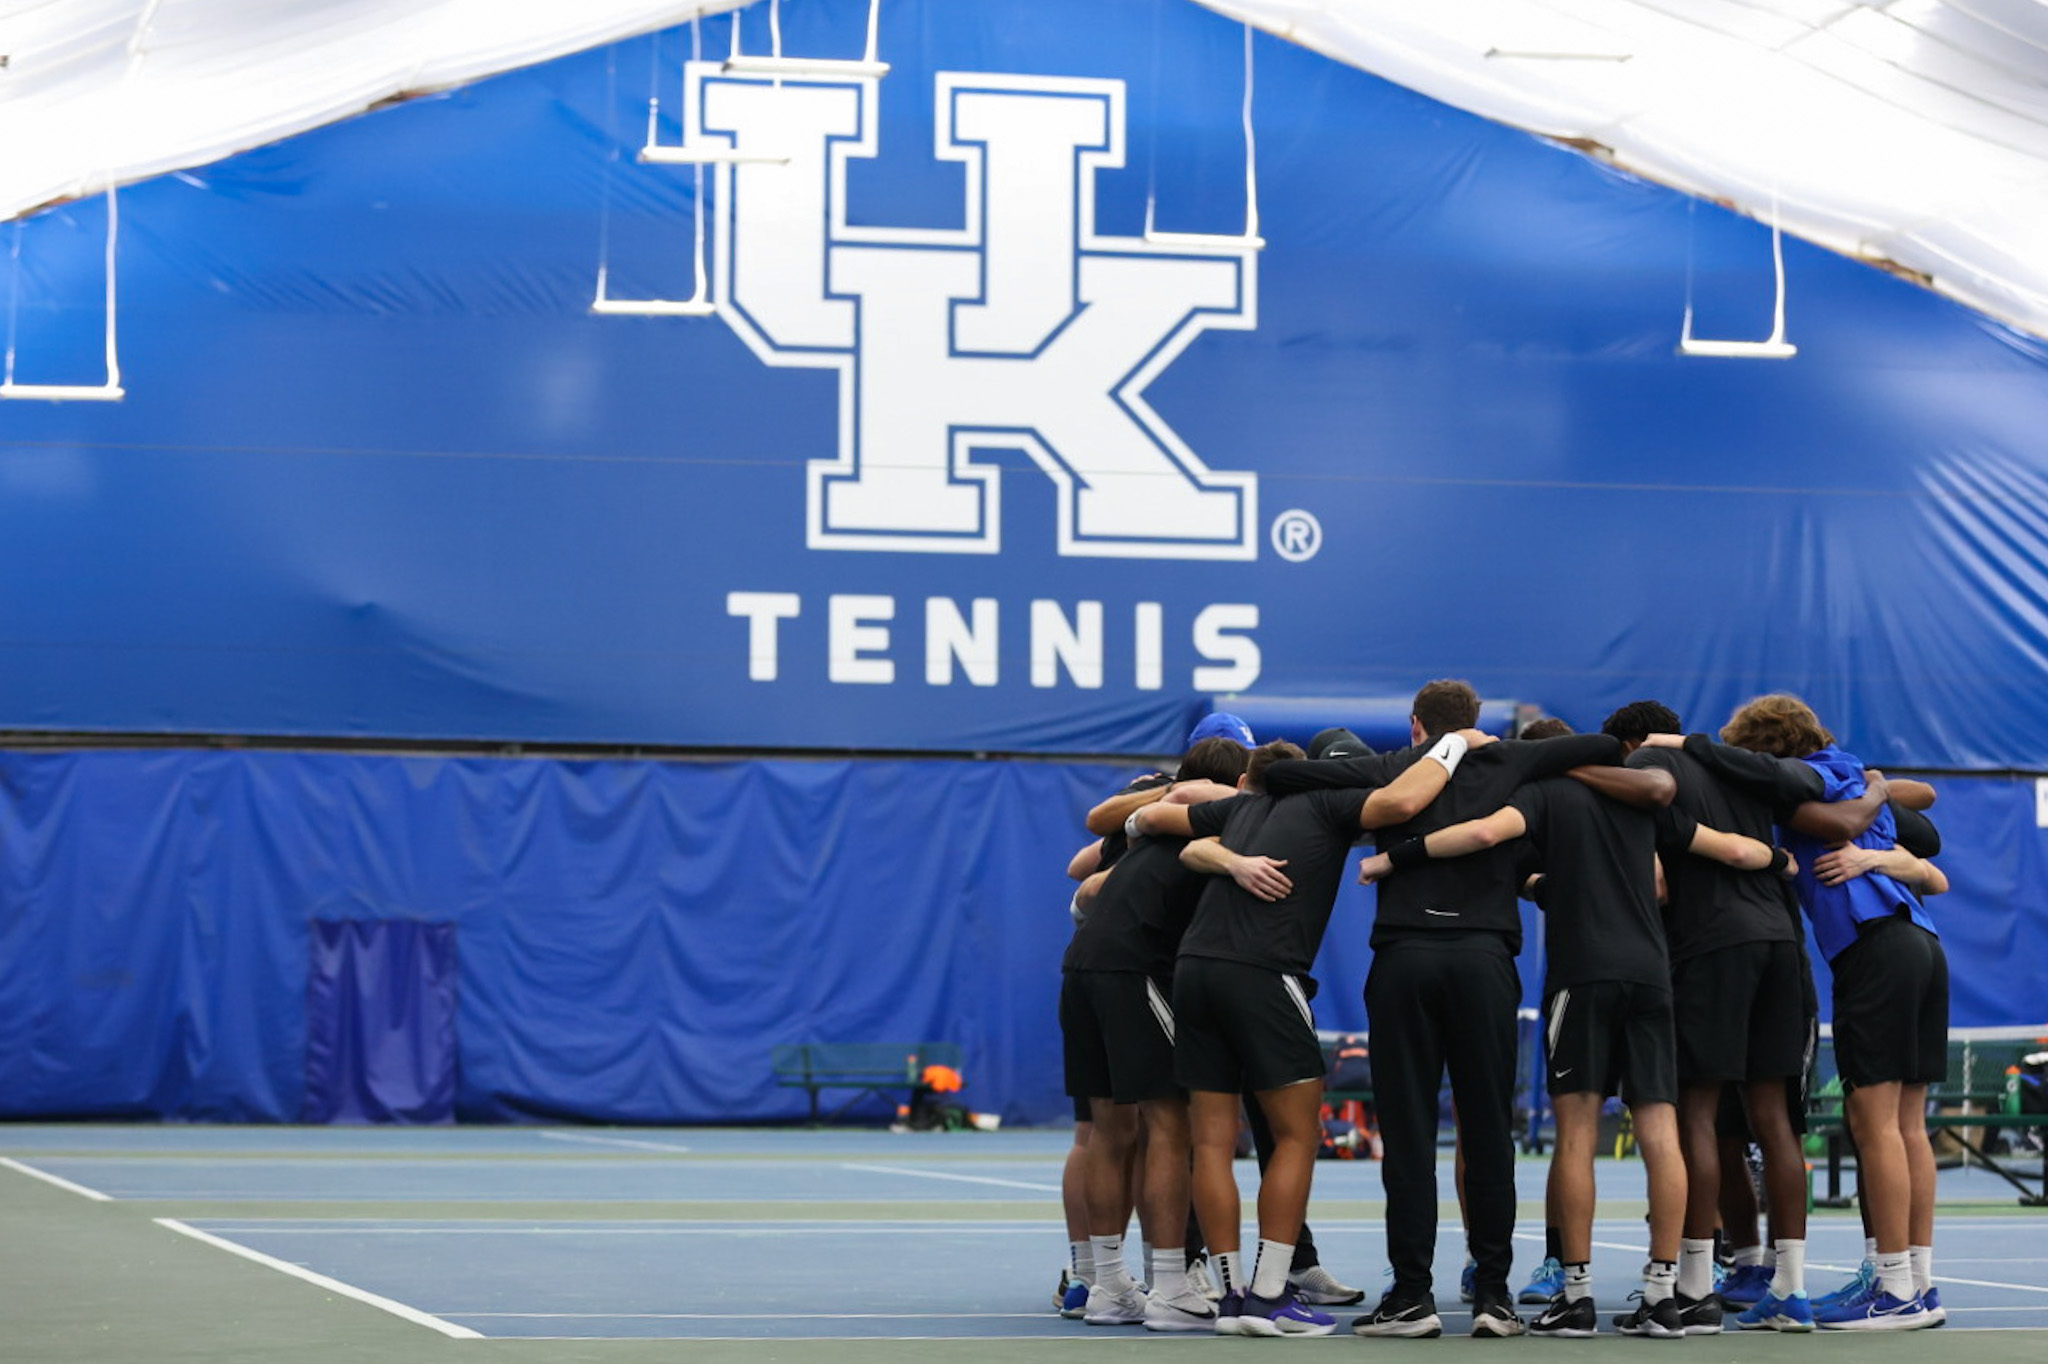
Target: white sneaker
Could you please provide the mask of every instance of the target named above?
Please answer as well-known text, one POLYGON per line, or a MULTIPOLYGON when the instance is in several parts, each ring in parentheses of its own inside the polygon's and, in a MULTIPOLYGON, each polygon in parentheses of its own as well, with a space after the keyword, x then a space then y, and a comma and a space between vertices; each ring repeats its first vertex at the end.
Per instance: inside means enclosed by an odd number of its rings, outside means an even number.
POLYGON ((1209 1275, 1207 1256, 1202 1256, 1187 1266, 1185 1273, 1188 1289, 1213 1303, 1220 1301, 1223 1295, 1221 1288, 1216 1285, 1209 1275))
POLYGON ((1172 1295, 1152 1295, 1148 1297, 1144 1311, 1144 1324, 1147 1330, 1163 1332, 1213 1332, 1216 1318, 1215 1307, 1205 1295, 1191 1288, 1172 1295))
POLYGON ((1365 1291, 1342 1284, 1324 1266, 1317 1264, 1297 1273, 1289 1274, 1289 1283, 1294 1286, 1301 1301, 1312 1306, 1352 1305, 1363 1302, 1365 1291))
POLYGON ((1147 1321, 1147 1295, 1134 1284, 1118 1292, 1113 1292, 1098 1284, 1091 1287, 1083 1320, 1090 1326, 1117 1326, 1142 1324, 1147 1321))

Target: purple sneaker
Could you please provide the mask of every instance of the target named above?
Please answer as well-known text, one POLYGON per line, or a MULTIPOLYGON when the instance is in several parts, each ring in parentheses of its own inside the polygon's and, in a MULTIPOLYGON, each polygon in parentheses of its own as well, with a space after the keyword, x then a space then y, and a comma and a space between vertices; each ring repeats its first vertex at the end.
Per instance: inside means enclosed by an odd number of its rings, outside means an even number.
POLYGON ((1291 1289, 1271 1299, 1248 1293, 1243 1299, 1236 1334, 1247 1336, 1325 1336, 1334 1332, 1335 1318, 1304 1305, 1291 1289))
POLYGON ((1726 1306, 1737 1307, 1753 1306, 1767 1296, 1775 1271, 1760 1265, 1739 1265, 1729 1273, 1716 1292, 1726 1306))
POLYGON ((1240 1288, 1227 1291, 1217 1302, 1214 1329, 1214 1333, 1222 1335, 1237 1335, 1244 1334, 1242 1329, 1245 1294, 1240 1288))

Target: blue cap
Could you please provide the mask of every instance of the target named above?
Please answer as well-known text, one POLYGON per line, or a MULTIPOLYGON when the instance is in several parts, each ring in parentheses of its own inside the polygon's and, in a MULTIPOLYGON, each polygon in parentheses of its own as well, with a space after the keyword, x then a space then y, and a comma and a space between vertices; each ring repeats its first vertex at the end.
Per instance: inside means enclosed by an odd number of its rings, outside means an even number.
POLYGON ((1204 739, 1215 737, 1231 739, 1248 748, 1255 747, 1255 741, 1249 726, 1238 716, 1221 712, 1216 712, 1205 716, 1195 725, 1188 739, 1189 748, 1204 739))

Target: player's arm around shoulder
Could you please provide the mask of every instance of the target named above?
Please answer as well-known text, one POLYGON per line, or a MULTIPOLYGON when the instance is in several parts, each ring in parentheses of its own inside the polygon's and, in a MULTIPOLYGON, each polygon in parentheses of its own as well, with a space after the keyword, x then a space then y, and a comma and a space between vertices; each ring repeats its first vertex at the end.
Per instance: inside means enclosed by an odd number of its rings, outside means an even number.
POLYGON ((1473 728, 1445 735, 1434 742, 1421 760, 1412 764, 1390 783, 1371 792, 1360 809, 1359 826, 1367 831, 1408 822, 1426 808, 1443 790, 1469 752, 1498 741, 1495 737, 1473 728))
POLYGON ((1180 858, 1183 865, 1205 874, 1228 876, 1242 888, 1263 901, 1275 901, 1285 898, 1293 888, 1291 880, 1283 871, 1287 861, 1259 855, 1239 854, 1225 847, 1217 837, 1191 840, 1181 851, 1180 858))

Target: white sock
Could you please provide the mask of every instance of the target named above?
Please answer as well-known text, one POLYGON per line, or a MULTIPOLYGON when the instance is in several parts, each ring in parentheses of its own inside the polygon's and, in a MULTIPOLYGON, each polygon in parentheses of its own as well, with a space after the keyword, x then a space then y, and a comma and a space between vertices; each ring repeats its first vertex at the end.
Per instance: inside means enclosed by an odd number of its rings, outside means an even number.
POLYGON ((1241 1251, 1217 1251, 1212 1254, 1212 1260, 1217 1272, 1217 1285, 1226 1293, 1235 1290, 1243 1290, 1248 1286, 1243 1274, 1241 1262, 1241 1251))
POLYGON ((1133 1287, 1124 1259, 1121 1236, 1091 1237, 1095 1276, 1091 1285, 1101 1287, 1112 1294, 1121 1292, 1133 1287))
POLYGON ((1909 1256, 1914 1287, 1917 1294, 1923 1294, 1932 1287, 1932 1275, 1931 1271, 1933 1251, 1932 1246, 1909 1246, 1909 1256))
POLYGON ((1093 1284, 1093 1253, 1091 1241, 1081 1241, 1070 1241, 1070 1261, 1072 1277, 1085 1284, 1093 1284))
MULTIPOLYGON (((1142 1239, 1141 1234, 1140 1243, 1140 1265, 1145 1267, 1149 1270, 1153 1257, 1153 1248, 1150 1243, 1142 1239)), ((1147 1280, 1148 1288, 1151 1282, 1147 1280)))
POLYGON ((1567 1301, 1577 1301, 1591 1296, 1590 1262, 1564 1264, 1565 1283, 1564 1294, 1567 1301))
POLYGON ((1294 1252, 1294 1246, 1261 1239, 1258 1246, 1251 1291, 1254 1295, 1271 1300, 1283 1296, 1287 1290, 1287 1278, 1294 1252))
POLYGON ((1776 1262, 1774 1275, 1770 1287, 1771 1294, 1781 1299, 1805 1292, 1804 1271, 1805 1240, 1776 1240, 1774 1247, 1776 1262))
POLYGON ((1711 1239, 1688 1239, 1681 1240, 1681 1253, 1677 1277, 1677 1291, 1690 1300, 1697 1301, 1712 1292, 1713 1243, 1711 1239))
POLYGON ((1761 1265, 1765 1263, 1765 1250, 1761 1244, 1733 1248, 1732 1252, 1733 1262, 1737 1267, 1761 1265))
POLYGON ((1881 1290, 1902 1301, 1908 1301, 1916 1297, 1910 1251, 1901 1251, 1893 1253, 1880 1253, 1877 1259, 1877 1273, 1881 1290))
POLYGON ((1184 1250, 1175 1249, 1167 1251, 1150 1250, 1147 1257, 1148 1275, 1147 1282, 1153 1294, 1168 1298, 1186 1290, 1184 1250))
POLYGON ((1864 1248, 1863 1259, 1874 1266, 1878 1254, 1876 1238, 1867 1236, 1864 1240, 1864 1248))
POLYGON ((1775 1244, 1764 1245, 1762 1250, 1760 1263, 1765 1267, 1774 1270, 1777 1262, 1777 1250, 1775 1244))
POLYGON ((1677 1268, 1674 1262, 1653 1260, 1647 1265, 1643 1291, 1645 1303, 1652 1304, 1671 1298, 1675 1292, 1677 1268))

